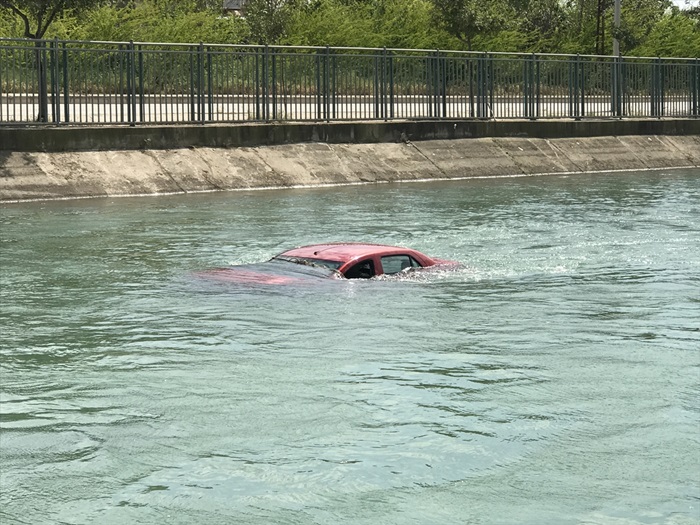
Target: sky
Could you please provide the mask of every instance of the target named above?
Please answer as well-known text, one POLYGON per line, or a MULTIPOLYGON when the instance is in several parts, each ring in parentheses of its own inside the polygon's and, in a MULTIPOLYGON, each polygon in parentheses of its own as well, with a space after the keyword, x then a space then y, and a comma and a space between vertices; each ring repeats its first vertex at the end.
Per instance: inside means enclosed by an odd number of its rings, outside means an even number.
POLYGON ((678 6, 682 8, 685 8, 689 6, 692 7, 696 7, 700 4, 700 0, 690 0, 689 5, 688 3, 687 5, 685 0, 672 0, 673 3, 678 6))

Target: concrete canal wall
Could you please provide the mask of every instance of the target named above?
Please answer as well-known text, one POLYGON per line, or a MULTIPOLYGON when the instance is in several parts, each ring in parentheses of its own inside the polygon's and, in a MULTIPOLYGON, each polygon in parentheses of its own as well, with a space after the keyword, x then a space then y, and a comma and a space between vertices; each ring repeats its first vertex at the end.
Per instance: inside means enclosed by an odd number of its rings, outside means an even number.
POLYGON ((339 123, 325 124, 265 124, 111 128, 0 128, 0 202, 125 195, 199 192, 203 191, 481 177, 687 167, 700 169, 700 120, 628 120, 620 121, 460 121, 339 123))

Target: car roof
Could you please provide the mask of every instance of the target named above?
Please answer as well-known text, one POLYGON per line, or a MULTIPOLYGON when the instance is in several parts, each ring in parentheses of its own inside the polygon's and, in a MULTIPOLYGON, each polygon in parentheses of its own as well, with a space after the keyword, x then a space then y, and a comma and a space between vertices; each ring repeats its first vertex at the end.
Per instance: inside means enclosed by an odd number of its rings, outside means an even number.
POLYGON ((402 253, 423 255, 413 250, 400 247, 378 244, 356 243, 329 243, 304 246, 289 250, 279 255, 294 257, 313 258, 339 262, 347 262, 359 258, 371 255, 383 255, 394 254, 398 252, 402 253))

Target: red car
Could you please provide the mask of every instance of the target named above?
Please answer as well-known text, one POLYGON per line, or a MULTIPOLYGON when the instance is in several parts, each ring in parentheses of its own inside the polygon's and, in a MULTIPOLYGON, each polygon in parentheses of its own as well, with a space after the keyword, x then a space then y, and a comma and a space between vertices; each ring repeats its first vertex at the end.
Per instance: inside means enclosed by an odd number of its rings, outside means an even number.
POLYGON ((327 243, 300 247, 283 252, 263 264, 244 265, 207 271, 204 276, 229 281, 268 284, 287 284, 297 282, 305 277, 315 276, 351 279, 367 279, 382 275, 392 275, 424 269, 455 268, 459 263, 452 261, 432 258, 415 250, 399 247, 375 244, 353 243, 327 243))

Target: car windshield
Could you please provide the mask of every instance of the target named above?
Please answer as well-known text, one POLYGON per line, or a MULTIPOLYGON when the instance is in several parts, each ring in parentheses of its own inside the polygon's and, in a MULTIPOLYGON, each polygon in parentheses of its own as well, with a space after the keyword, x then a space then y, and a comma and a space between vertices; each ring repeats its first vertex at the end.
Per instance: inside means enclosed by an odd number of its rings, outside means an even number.
POLYGON ((272 259, 277 260, 290 262, 298 264, 313 266, 318 266, 330 269, 331 270, 338 270, 342 264, 341 262, 312 258, 302 257, 277 256, 272 259))

